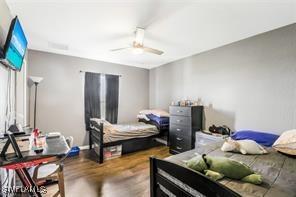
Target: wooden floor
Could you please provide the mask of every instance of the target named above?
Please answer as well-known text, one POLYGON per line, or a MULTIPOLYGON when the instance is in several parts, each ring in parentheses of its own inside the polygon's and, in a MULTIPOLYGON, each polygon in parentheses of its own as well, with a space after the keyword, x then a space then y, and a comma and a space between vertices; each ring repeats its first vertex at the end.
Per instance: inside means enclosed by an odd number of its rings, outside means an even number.
MULTIPOLYGON (((82 151, 78 157, 69 158, 65 162, 65 167, 64 171, 65 179, 66 196, 73 197, 95 197, 99 196, 110 197, 136 197, 149 196, 149 156, 153 155, 162 158, 169 156, 169 152, 168 147, 162 146, 125 155, 119 158, 107 161, 102 164, 98 164, 92 159, 89 151, 82 151)), ((51 186, 48 192, 49 197, 56 186, 51 186)))

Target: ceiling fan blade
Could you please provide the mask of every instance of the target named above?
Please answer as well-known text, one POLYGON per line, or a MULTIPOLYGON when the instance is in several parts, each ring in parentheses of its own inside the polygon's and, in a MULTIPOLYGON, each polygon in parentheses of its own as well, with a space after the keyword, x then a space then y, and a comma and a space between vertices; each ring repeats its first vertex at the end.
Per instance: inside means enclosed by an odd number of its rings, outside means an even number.
POLYGON ((135 41, 134 41, 136 45, 141 45, 142 47, 144 38, 145 30, 142 28, 137 27, 136 29, 135 36, 135 41))
POLYGON ((122 48, 112 49, 109 51, 115 52, 116 51, 128 49, 133 48, 131 47, 124 47, 122 48))
POLYGON ((143 51, 155 54, 160 55, 161 55, 165 52, 159 50, 147 47, 143 47, 143 51))

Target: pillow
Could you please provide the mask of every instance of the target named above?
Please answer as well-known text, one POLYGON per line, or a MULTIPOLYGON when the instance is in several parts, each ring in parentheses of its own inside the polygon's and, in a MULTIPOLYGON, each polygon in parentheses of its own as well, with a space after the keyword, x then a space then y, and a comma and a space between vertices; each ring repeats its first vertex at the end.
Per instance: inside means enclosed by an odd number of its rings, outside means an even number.
POLYGON ((169 117, 169 113, 163 110, 157 109, 153 109, 151 110, 142 110, 138 113, 142 114, 146 114, 144 115, 151 114, 152 114, 158 117, 169 117))
POLYGON ((233 140, 230 138, 224 142, 224 143, 221 148, 222 151, 227 152, 231 151, 234 152, 239 152, 243 154, 266 154, 267 152, 265 149, 254 141, 252 140, 233 140))
POLYGON ((90 118, 91 121, 94 121, 98 123, 98 124, 103 123, 105 127, 106 126, 108 126, 106 125, 111 126, 112 126, 112 124, 106 120, 97 118, 90 118))
POLYGON ((274 134, 262 132, 249 130, 240 130, 242 131, 238 131, 231 135, 231 138, 235 140, 244 140, 246 139, 253 140, 258 143, 265 146, 270 147, 272 146, 274 142, 278 139, 279 136, 274 134))
POLYGON ((296 129, 292 130, 291 130, 283 132, 280 136, 275 142, 273 145, 273 148, 280 152, 287 154, 296 156, 296 129))
MULTIPOLYGON (((111 132, 116 130, 111 123, 106 120, 97 118, 92 118, 89 120, 97 122, 97 124, 101 125, 99 124, 103 123, 103 132, 104 134, 108 133, 112 133, 111 132)), ((94 126, 93 128, 98 131, 99 128, 97 128, 94 126)))
POLYGON ((144 114, 138 114, 137 117, 137 119, 145 119, 143 120, 149 121, 150 119, 144 114))

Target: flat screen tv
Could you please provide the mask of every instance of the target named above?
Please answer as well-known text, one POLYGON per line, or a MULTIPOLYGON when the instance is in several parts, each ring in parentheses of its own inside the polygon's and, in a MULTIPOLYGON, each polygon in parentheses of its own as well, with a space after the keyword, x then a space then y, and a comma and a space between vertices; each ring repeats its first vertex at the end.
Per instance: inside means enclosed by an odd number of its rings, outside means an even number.
POLYGON ((27 45, 28 43, 24 33, 21 25, 17 17, 15 17, 12 21, 10 27, 5 44, 4 49, 4 60, 5 64, 12 68, 14 70, 20 71, 22 67, 24 57, 27 49, 27 45))

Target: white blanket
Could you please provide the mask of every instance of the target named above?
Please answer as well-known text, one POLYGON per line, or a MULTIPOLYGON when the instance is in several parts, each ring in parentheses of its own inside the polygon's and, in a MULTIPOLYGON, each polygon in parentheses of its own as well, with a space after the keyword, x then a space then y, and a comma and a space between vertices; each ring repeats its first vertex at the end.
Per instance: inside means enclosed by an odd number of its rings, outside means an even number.
POLYGON ((98 122, 98 124, 104 122, 104 133, 103 137, 104 143, 112 142, 117 141, 130 139, 135 138, 141 138, 148 137, 153 135, 157 135, 159 132, 156 126, 140 122, 127 124, 111 124, 104 120, 104 121, 100 119, 91 119, 98 122))

